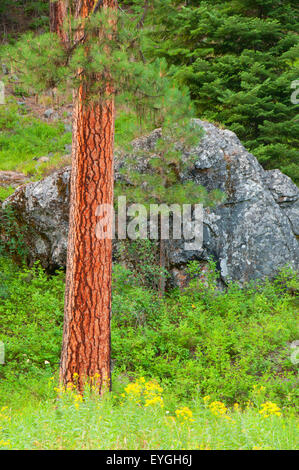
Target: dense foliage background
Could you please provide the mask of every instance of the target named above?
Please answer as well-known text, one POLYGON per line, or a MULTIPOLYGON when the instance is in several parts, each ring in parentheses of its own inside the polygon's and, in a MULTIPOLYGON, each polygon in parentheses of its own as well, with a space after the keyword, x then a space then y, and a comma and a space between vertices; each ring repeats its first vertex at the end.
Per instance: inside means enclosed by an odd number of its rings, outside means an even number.
POLYGON ((299 19, 298 3, 294 1, 275 1, 249 0, 221 1, 210 0, 198 1, 180 2, 167 0, 159 3, 159 15, 153 14, 154 24, 148 47, 148 57, 154 56, 165 57, 169 65, 176 65, 175 75, 178 81, 188 85, 197 106, 198 115, 211 121, 218 122, 234 131, 250 151, 258 158, 265 168, 279 168, 298 182, 298 138, 299 132, 298 107, 290 102, 291 82, 299 77, 298 59, 299 45, 298 39, 299 19))
MULTIPOLYGON (((152 0, 119 1, 122 8, 136 13, 140 18, 140 26, 144 30, 143 54, 148 62, 160 56, 166 59, 178 83, 188 85, 199 117, 218 123, 235 131, 246 147, 256 155, 266 169, 278 168, 298 182, 298 138, 299 132, 298 105, 291 103, 291 83, 299 77, 298 52, 299 9, 296 1, 290 0, 240 0, 228 1, 206 0, 202 1, 152 0)), ((3 1, 0 8, 0 22, 5 37, 12 38, 16 31, 48 27, 48 1, 18 0, 13 2, 3 1)))

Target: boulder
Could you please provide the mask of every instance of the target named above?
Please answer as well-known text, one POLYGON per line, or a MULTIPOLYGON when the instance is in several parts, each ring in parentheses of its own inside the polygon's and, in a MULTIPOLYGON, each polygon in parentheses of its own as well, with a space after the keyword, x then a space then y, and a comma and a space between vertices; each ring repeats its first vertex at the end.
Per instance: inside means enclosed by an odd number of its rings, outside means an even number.
MULTIPOLYGON (((168 261, 175 285, 182 285, 186 279, 185 272, 186 264, 192 260, 198 260, 204 271, 211 256, 216 260, 223 284, 233 280, 243 283, 251 280, 274 276, 282 266, 289 265, 295 269, 299 267, 298 227, 299 215, 299 190, 289 178, 278 170, 265 171, 254 156, 247 151, 233 132, 219 128, 210 123, 199 120, 194 121, 205 130, 204 136, 191 152, 184 152, 184 159, 196 157, 192 169, 181 176, 182 184, 190 179, 210 190, 219 189, 227 195, 225 201, 216 207, 204 209, 204 237, 202 250, 186 251, 184 240, 171 240, 167 243, 168 261)), ((45 268, 51 270, 66 264, 68 221, 70 168, 68 167, 53 174, 38 182, 30 183, 17 189, 15 193, 6 200, 4 205, 10 204, 14 207, 21 222, 29 225, 31 234, 28 242, 31 262, 39 259, 45 268)), ((133 150, 138 156, 136 165, 138 171, 145 172, 149 170, 147 163, 149 151, 153 150, 156 141, 161 134, 158 128, 152 134, 133 141, 133 150)), ((115 180, 122 178, 120 170, 125 161, 125 156, 115 155, 115 180)))
POLYGON ((28 182, 28 178, 23 173, 12 171, 0 171, 0 187, 9 187, 9 186, 13 187, 17 187, 27 182, 28 182))
POLYGON ((8 204, 13 207, 20 225, 29 227, 25 234, 25 239, 29 252, 29 261, 32 265, 35 261, 40 260, 43 267, 50 272, 60 267, 64 267, 66 263, 69 211, 69 190, 70 168, 67 168, 54 173, 40 181, 27 184, 18 188, 2 205, 4 209, 8 204))
POLYGON ((50 119, 54 114, 54 110, 51 108, 47 109, 46 109, 43 116, 47 119, 50 119))

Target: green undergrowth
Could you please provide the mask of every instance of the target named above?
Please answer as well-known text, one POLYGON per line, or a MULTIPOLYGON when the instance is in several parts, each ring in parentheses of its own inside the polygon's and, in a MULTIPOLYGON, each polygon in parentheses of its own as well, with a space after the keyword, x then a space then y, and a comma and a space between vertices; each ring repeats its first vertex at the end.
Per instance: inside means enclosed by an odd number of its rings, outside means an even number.
MULTIPOLYGON (((254 386, 265 386, 265 397, 292 411, 296 405, 297 366, 291 360, 291 343, 298 338, 298 300, 294 293, 298 287, 296 277, 291 271, 285 269, 274 283, 269 281, 242 289, 235 284, 229 285, 226 291, 221 292, 216 289, 213 276, 209 281, 209 287, 195 278, 186 290, 169 292, 164 299, 159 299, 156 292, 141 286, 134 273, 117 264, 114 269, 112 335, 113 386, 116 391, 131 380, 140 376, 157 379, 167 391, 169 401, 188 401, 190 397, 210 395, 214 399, 221 399, 228 405, 238 402, 243 404, 250 400, 254 386)), ((48 277, 38 265, 32 268, 18 267, 4 256, 0 263, 0 339, 5 345, 6 363, 0 366, 0 400, 3 404, 14 403, 17 407, 19 400, 33 396, 41 399, 45 392, 43 384, 58 370, 62 335, 64 284, 64 273, 48 277)))
POLYGON ((16 189, 10 186, 8 187, 0 187, 0 202, 3 201, 12 194, 15 190, 16 189))
POLYGON ((38 158, 45 156, 49 156, 50 165, 55 165, 66 152, 64 147, 71 143, 71 132, 65 132, 65 128, 63 122, 58 122, 48 123, 34 117, 21 106, 11 97, 5 105, 0 106, 0 170, 8 171, 10 170, 19 171, 32 176, 40 176, 48 165, 37 162, 38 158))
MULTIPOLYGON (((297 449, 295 416, 287 416, 272 402, 254 402, 243 409, 235 404, 234 408, 228 409, 223 402, 190 398, 187 406, 170 406, 167 402, 163 403, 163 395, 168 391, 161 389, 161 404, 144 404, 130 394, 122 393, 126 396, 120 404, 118 394, 107 395, 102 398, 88 394, 83 397, 71 392, 60 392, 53 398, 34 406, 31 402, 20 412, 4 407, 0 409, 0 449, 46 450, 103 449, 115 450, 122 449, 168 449, 182 450, 191 449, 200 450, 225 449, 260 450, 297 449)), ((152 383, 145 382, 150 388, 152 383)))
MULTIPOLYGON (((71 133, 65 131, 65 123, 61 121, 47 122, 32 115, 29 108, 27 111, 25 106, 19 104, 15 97, 9 96, 5 105, 0 106, 0 171, 17 171, 22 172, 33 179, 38 179, 60 166, 69 164, 69 161, 64 161, 64 156, 69 153, 68 147, 71 143, 71 133), (44 162, 38 162, 38 159, 44 156, 48 157, 50 161, 44 162)), ((135 112, 124 110, 119 110, 115 125, 115 139, 116 147, 119 149, 128 144, 132 140, 143 134, 152 130, 150 123, 143 119, 141 123, 135 112)), ((0 201, 11 194, 10 188, 0 188, 0 201)))

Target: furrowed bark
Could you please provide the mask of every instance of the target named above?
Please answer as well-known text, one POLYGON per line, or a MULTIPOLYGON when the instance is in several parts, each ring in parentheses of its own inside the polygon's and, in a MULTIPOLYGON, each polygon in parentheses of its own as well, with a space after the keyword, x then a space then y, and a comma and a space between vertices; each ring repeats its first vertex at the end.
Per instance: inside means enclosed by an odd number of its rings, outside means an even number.
MULTIPOLYGON (((85 382, 91 377, 101 393, 111 382, 110 358, 111 275, 112 271, 112 239, 98 239, 96 235, 96 227, 99 220, 96 215, 98 206, 102 204, 113 204, 113 154, 115 113, 112 83, 106 78, 106 99, 95 102, 89 101, 89 92, 83 84, 75 93, 73 120, 73 137, 71 187, 70 216, 64 322, 63 342, 60 371, 60 380, 65 385, 71 382, 76 384, 79 390, 83 391, 85 382)), ((97 3, 90 0, 82 0, 77 11, 78 16, 85 17, 92 13, 97 3)), ((103 7, 116 8, 118 3, 114 0, 103 0, 103 7)), ((97 78, 103 80, 103 76, 97 78)))
POLYGON ((67 16, 68 0, 58 0, 56 1, 50 0, 50 31, 58 34, 62 40, 65 45, 68 40, 66 31, 64 29, 64 22, 67 16))

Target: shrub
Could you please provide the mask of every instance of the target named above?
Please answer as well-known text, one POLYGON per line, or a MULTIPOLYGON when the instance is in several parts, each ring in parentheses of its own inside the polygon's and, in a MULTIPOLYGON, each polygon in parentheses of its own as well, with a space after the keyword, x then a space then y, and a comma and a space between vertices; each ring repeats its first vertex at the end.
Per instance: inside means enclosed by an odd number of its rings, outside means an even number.
POLYGON ((116 370, 125 371, 130 375, 140 374, 158 378, 177 396, 184 397, 193 396, 197 393, 218 397, 231 404, 236 401, 244 403, 249 399, 252 387, 257 384, 265 386, 270 397, 281 402, 287 399, 290 406, 294 405, 296 398, 296 367, 290 360, 291 351, 287 344, 297 337, 296 315, 297 309, 295 299, 288 291, 286 282, 295 283, 294 276, 290 279, 284 271, 274 283, 267 282, 256 285, 250 285, 242 289, 237 284, 231 283, 226 291, 220 292, 214 289, 212 285, 198 284, 198 279, 194 279, 184 292, 173 291, 159 304, 155 294, 151 293, 152 301, 147 297, 146 321, 134 323, 129 320, 142 291, 136 292, 136 298, 132 295, 134 291, 123 292, 123 301, 122 320, 115 314, 112 319, 112 347, 116 370), (155 315, 150 310, 150 304, 155 305, 155 315))
POLYGON ((49 278, 37 264, 31 269, 25 268, 19 269, 6 258, 0 258, 0 340, 5 344, 5 364, 0 366, 0 375, 2 383, 1 394, 4 393, 6 387, 11 389, 9 384, 13 384, 13 388, 18 387, 30 388, 33 377, 49 376, 58 367, 62 337, 63 305, 63 295, 64 289, 63 274, 58 274, 49 278))
MULTIPOLYGON (((174 290, 161 299, 156 292, 141 285, 133 272, 117 264, 114 268, 112 330, 113 390, 136 377, 144 376, 150 381, 156 378, 167 392, 169 404, 187 401, 195 397, 208 395, 215 401, 223 401, 229 406, 236 402, 242 405, 257 399, 254 387, 264 387, 265 402, 270 401, 290 410, 296 405, 297 366, 291 362, 291 350, 288 344, 297 338, 296 314, 298 310, 295 293, 298 286, 295 275, 289 269, 283 270, 274 283, 269 281, 241 288, 232 282, 224 292, 215 289, 215 275, 211 271, 209 283, 200 281, 195 275, 188 288, 183 291, 174 290)), ((60 355, 63 314, 64 277, 62 273, 48 277, 37 264, 32 269, 16 267, 8 258, 0 258, 0 339, 6 345, 6 364, 0 367, 0 372, 3 383, 1 395, 17 389, 22 393, 28 388, 36 394, 45 394, 45 379, 58 370, 60 355)))

